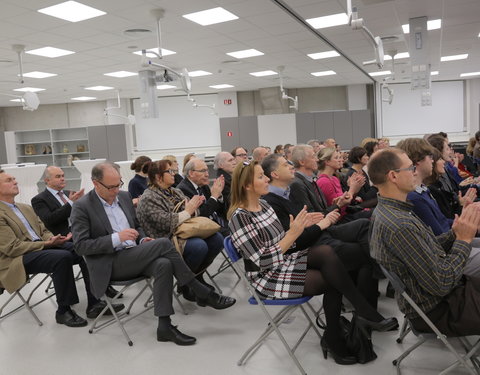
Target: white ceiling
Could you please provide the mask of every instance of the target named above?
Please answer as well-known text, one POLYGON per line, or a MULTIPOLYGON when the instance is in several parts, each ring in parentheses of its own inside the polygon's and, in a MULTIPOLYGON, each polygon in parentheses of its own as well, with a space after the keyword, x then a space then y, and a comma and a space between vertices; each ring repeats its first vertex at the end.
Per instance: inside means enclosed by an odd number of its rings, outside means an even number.
MULTIPOLYGON (((39 13, 38 9, 57 4, 62 0, 0 0, 0 93, 18 94, 12 90, 22 86, 17 82, 18 66, 16 53, 12 49, 12 44, 24 44, 28 50, 49 46, 75 51, 75 54, 57 58, 50 58, 24 54, 23 63, 24 72, 39 71, 59 74, 54 77, 43 79, 26 78, 23 86, 44 88, 38 95, 42 104, 71 102, 70 97, 94 96, 101 100, 115 98, 115 91, 87 91, 84 87, 103 85, 119 89, 121 97, 139 97, 138 77, 120 78, 107 77, 103 74, 121 70, 140 71, 140 57, 131 52, 156 47, 156 22, 149 12, 155 8, 164 8, 165 15, 161 22, 163 47, 178 53, 164 57, 164 64, 179 69, 185 66, 189 71, 200 70, 210 71, 212 75, 192 79, 193 93, 207 93, 218 92, 207 86, 226 83, 233 85, 235 91, 251 90, 279 85, 278 77, 255 78, 248 73, 266 70, 277 70, 278 65, 284 65, 285 88, 295 88, 370 83, 369 77, 342 57, 319 60, 311 60, 306 54, 331 50, 329 46, 310 30, 271 0, 83 0, 79 2, 107 12, 104 16, 73 23, 39 13), (239 16, 238 20, 207 26, 201 26, 186 19, 181 15, 220 6, 239 16), (262 51, 265 55, 236 61, 225 53, 252 48, 262 51), (131 37, 124 34, 124 29, 143 28, 153 30, 146 37, 131 37), (313 77, 310 72, 334 70, 337 75, 324 77, 313 77)), ((399 35, 399 42, 384 44, 385 51, 396 49, 399 53, 408 51, 408 36, 402 33, 401 25, 408 23, 409 18, 426 16, 430 19, 442 19, 442 29, 429 31, 431 69, 441 71, 434 79, 443 80, 459 79, 459 73, 480 71, 480 0, 352 0, 373 35, 399 35), (440 63, 440 56, 451 55, 469 53, 467 60, 440 63)), ((317 30, 322 34, 350 59, 360 66, 362 62, 373 59, 373 49, 364 35, 346 25, 317 30)), ((346 0, 284 0, 285 4, 303 18, 312 18, 346 11, 346 0)), ((397 60, 395 77, 397 81, 408 79, 410 67, 408 59, 397 60)), ((15 105, 8 97, 0 96, 0 107, 15 105)), ((177 95, 182 93, 174 90, 159 90, 158 95, 177 95)), ((371 72, 378 70, 375 66, 366 66, 364 71, 371 72)), ((391 70, 391 61, 385 61, 385 69, 391 70)))

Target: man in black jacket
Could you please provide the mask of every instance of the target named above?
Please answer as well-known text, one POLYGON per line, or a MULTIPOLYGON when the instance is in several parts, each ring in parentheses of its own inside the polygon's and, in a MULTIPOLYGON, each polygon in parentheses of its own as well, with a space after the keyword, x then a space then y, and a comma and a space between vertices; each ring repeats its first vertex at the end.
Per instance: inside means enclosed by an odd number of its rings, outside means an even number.
MULTIPOLYGON (((335 225, 340 216, 338 209, 334 209, 325 215, 319 212, 309 212, 309 224, 295 242, 295 251, 321 244, 328 244, 334 248, 337 254, 349 271, 353 271, 352 275, 357 282, 357 286, 372 306, 376 307, 377 299, 378 280, 372 277, 374 263, 369 254, 368 234, 369 224, 369 219, 360 219, 347 224, 335 225)), ((293 168, 284 157, 277 154, 273 154, 266 157, 262 163, 262 167, 266 176, 270 178, 269 193, 263 197, 273 208, 285 231, 290 228, 290 216, 295 217, 304 207, 291 199, 292 193, 289 187, 295 177, 293 168)))

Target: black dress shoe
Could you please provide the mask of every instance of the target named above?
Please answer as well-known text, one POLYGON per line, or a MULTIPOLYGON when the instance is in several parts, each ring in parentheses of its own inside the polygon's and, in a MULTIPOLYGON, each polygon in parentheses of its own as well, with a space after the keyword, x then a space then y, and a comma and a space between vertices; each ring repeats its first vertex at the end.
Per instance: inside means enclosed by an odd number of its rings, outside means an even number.
POLYGON ((178 345, 182 346, 186 346, 195 344, 197 338, 184 334, 178 330, 176 326, 171 325, 165 330, 157 328, 157 341, 164 342, 171 341, 178 345))
POLYGON ((399 327, 397 319, 395 317, 383 319, 382 321, 378 322, 370 321, 360 316, 357 316, 357 322, 362 326, 377 331, 382 332, 395 330, 399 327))
POLYGON ((213 291, 211 291, 207 297, 203 299, 196 296, 197 305, 204 307, 205 306, 209 306, 213 308, 218 310, 225 309, 235 304, 236 299, 228 296, 221 295, 213 291))
MULTIPOLYGON (((109 285, 105 293, 106 296, 113 299, 118 293, 118 291, 111 286, 109 285)), ((123 293, 116 298, 123 298, 123 293)))
MULTIPOLYGON (((91 319, 95 319, 102 311, 107 305, 105 301, 100 301, 89 307, 87 307, 86 313, 87 317, 91 319)), ((116 313, 124 309, 124 304, 112 304, 113 309, 114 309, 116 313)), ((108 308, 104 314, 105 315, 112 315, 112 312, 108 308)))
POLYGON ((61 314, 57 312, 56 311, 55 319, 56 317, 56 322, 59 324, 63 324, 69 327, 83 327, 87 325, 88 324, 86 320, 76 314, 75 311, 71 310, 61 314))

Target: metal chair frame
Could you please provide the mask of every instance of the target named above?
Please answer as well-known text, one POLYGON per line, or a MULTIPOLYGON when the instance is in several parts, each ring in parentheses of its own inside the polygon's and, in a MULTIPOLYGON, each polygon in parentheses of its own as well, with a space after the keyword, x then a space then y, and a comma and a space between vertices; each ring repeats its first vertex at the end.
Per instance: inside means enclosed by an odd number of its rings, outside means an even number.
POLYGON ((302 375, 306 375, 306 372, 295 355, 296 350, 311 327, 321 340, 321 334, 315 325, 312 319, 303 305, 307 306, 314 316, 318 316, 318 312, 311 306, 309 302, 312 297, 309 296, 295 299, 276 299, 272 300, 262 299, 247 279, 245 272, 241 269, 238 263, 240 256, 234 247, 229 235, 224 240, 224 246, 231 263, 246 286, 251 296, 248 301, 253 305, 258 305, 267 319, 268 323, 267 327, 254 343, 250 346, 237 362, 238 367, 245 364, 248 360, 262 345, 269 336, 274 332, 276 333, 294 363, 302 375), (307 326, 293 347, 290 347, 280 330, 279 326, 288 319, 297 308, 301 310, 308 322, 307 326), (269 313, 266 306, 284 306, 274 317, 269 313))
POLYGON ((22 308, 26 308, 27 310, 37 323, 40 327, 44 324, 38 317, 33 310, 33 308, 55 295, 55 292, 49 294, 45 297, 40 300, 32 304, 30 302, 36 290, 40 288, 43 283, 45 283, 50 276, 50 274, 45 274, 38 284, 31 290, 27 298, 23 296, 22 292, 26 285, 32 282, 33 279, 40 274, 31 274, 27 278, 26 284, 16 291, 12 293, 5 303, 0 307, 0 321, 5 318, 14 314, 21 310, 22 308), (22 304, 5 313, 3 311, 16 296, 22 301, 22 304))
POLYGON ((124 325, 129 321, 139 316, 153 308, 153 305, 149 306, 144 305, 144 309, 134 315, 130 315, 131 310, 135 302, 136 302, 148 287, 153 294, 153 289, 150 278, 143 276, 134 279, 119 281, 111 281, 109 285, 123 287, 117 293, 114 298, 110 298, 105 295, 104 296, 106 303, 105 307, 93 322, 89 330, 90 334, 95 333, 115 323, 118 324, 129 346, 133 346, 133 343, 125 329, 124 325), (132 300, 124 312, 116 313, 112 305, 118 298, 122 294, 131 286, 141 281, 145 281, 145 284, 132 300), (107 310, 109 310, 113 317, 99 324, 100 319, 103 317, 107 310))
POLYGON ((432 333, 426 333, 417 331, 406 317, 405 318, 397 343, 401 343, 407 334, 411 332, 420 339, 416 343, 403 352, 399 357, 392 361, 397 370, 397 375, 401 374, 400 364, 408 355, 427 341, 436 339, 440 340, 451 353, 456 357, 456 361, 439 373, 441 375, 446 374, 453 370, 457 367, 463 365, 471 375, 480 374, 480 362, 476 355, 477 350, 480 348, 480 338, 475 344, 471 344, 466 337, 457 337, 466 353, 465 355, 461 355, 452 345, 449 341, 446 335, 442 334, 434 324, 409 295, 406 291, 406 287, 399 277, 394 273, 387 270, 380 265, 381 270, 387 278, 392 284, 397 293, 403 296, 408 303, 413 307, 418 314, 432 330, 432 333), (471 360, 473 367, 466 362, 471 360))

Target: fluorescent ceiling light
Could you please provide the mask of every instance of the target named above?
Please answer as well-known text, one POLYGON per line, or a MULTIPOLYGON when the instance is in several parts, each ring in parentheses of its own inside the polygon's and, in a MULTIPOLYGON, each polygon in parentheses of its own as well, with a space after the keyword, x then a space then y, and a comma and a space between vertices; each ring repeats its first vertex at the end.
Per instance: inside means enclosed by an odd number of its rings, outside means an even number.
POLYGON ((218 8, 214 8, 206 10, 183 15, 183 17, 199 24, 203 26, 224 22, 238 19, 239 17, 221 7, 216 7, 218 8))
POLYGON ((62 3, 52 6, 38 10, 38 12, 58 18, 72 22, 76 22, 100 16, 107 14, 106 13, 92 7, 79 3, 75 1, 67 1, 62 3))
POLYGON ((25 77, 32 78, 36 78, 40 79, 45 78, 56 76, 58 75, 56 74, 34 71, 32 72, 24 73, 23 76, 25 77))
POLYGON ((306 20, 313 28, 318 29, 348 24, 348 17, 346 13, 340 13, 336 14, 314 18, 306 19, 306 20))
POLYGON ((68 55, 76 53, 73 51, 66 50, 53 47, 44 47, 42 48, 36 49, 34 50, 26 51, 27 54, 39 55, 40 56, 52 58, 68 55))
POLYGON ((246 50, 236 51, 228 53, 225 53, 228 55, 239 59, 251 57, 264 55, 264 53, 259 51, 255 49, 248 49, 246 50))
POLYGON ((211 75, 213 74, 210 72, 205 71, 201 70, 196 70, 198 71, 192 71, 188 73, 190 77, 198 77, 202 76, 211 75))
MULTIPOLYGON (((437 19, 435 20, 431 20, 427 21, 427 30, 431 30, 440 29, 442 20, 441 19, 437 19)), ((403 24, 402 27, 404 33, 407 34, 409 33, 409 24, 403 24)))
POLYGON ((339 56, 341 55, 337 52, 333 50, 329 51, 321 52, 317 53, 307 54, 307 56, 315 60, 329 58, 339 56))
POLYGON ((71 100, 82 101, 94 100, 98 98, 95 97, 82 96, 80 97, 71 98, 71 100))
MULTIPOLYGON (((398 53, 394 56, 395 60, 406 58, 409 58, 410 56, 408 52, 401 52, 403 53, 398 53)), ((389 55, 384 55, 384 60, 390 60, 393 58, 389 55)))
POLYGON ((439 71, 431 71, 430 75, 433 76, 439 75, 439 71))
POLYGON ((248 73, 251 75, 257 77, 269 76, 273 75, 277 75, 278 73, 274 71, 270 70, 265 70, 267 71, 263 71, 248 73))
POLYGON ((125 71, 116 71, 118 72, 105 73, 104 75, 113 77, 122 78, 138 75, 138 73, 125 71))
POLYGON ((16 99, 12 99, 9 101, 14 102, 22 102, 23 104, 23 99, 18 98, 16 99))
POLYGON ((114 89, 113 87, 103 86, 95 86, 91 87, 87 87, 85 88, 86 90, 101 91, 114 89))
POLYGON ((460 77, 464 77, 475 76, 480 75, 480 72, 472 72, 468 73, 464 73, 460 74, 460 77))
POLYGON ((228 84, 218 84, 220 85, 215 85, 209 86, 210 88, 219 89, 229 88, 233 88, 235 86, 228 84))
POLYGON ((329 71, 321 71, 317 72, 313 72, 310 74, 317 77, 321 76, 325 76, 334 75, 337 73, 331 70, 327 70, 329 71))
POLYGON ((159 90, 173 89, 178 87, 175 87, 177 86, 165 84, 163 85, 159 85, 155 87, 159 90))
POLYGON ((379 76, 388 75, 392 74, 391 71, 387 70, 389 71, 381 71, 369 73, 370 76, 379 76))
MULTIPOLYGON (((158 56, 152 53, 147 53, 150 51, 154 52, 158 54, 159 53, 159 49, 157 48, 151 48, 146 50, 146 55, 147 57, 151 57, 153 58, 158 56)), ((162 48, 161 50, 162 52, 162 57, 165 56, 176 54, 176 53, 177 52, 162 48)), ((137 51, 135 52, 132 53, 142 56, 142 51, 137 51)))
POLYGON ((445 56, 441 57, 441 62, 444 62, 458 60, 466 59, 468 58, 468 54, 458 54, 460 55, 455 55, 445 56))
POLYGON ((24 87, 22 88, 15 89, 12 91, 29 92, 36 92, 43 91, 46 89, 40 88, 24 87))

